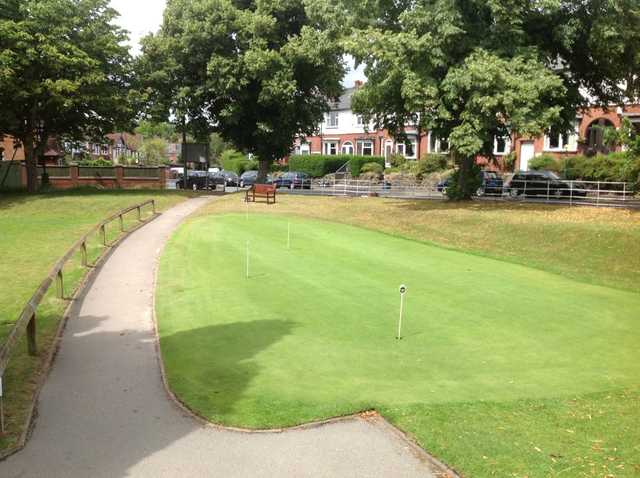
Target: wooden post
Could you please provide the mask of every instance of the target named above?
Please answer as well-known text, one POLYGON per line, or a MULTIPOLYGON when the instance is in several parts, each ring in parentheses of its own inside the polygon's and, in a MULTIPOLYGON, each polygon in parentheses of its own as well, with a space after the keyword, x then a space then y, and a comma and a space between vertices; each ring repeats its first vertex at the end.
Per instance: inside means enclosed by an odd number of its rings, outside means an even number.
POLYGON ((64 286, 63 275, 62 270, 59 270, 57 274, 57 292, 58 298, 63 299, 64 299, 64 286))
POLYGON ((107 244, 106 233, 106 229, 104 224, 102 224, 100 230, 101 228, 102 237, 103 241, 103 245, 106 246, 107 244))
POLYGON ((36 313, 34 312, 30 320, 27 325, 27 339, 28 351, 29 355, 33 356, 37 355, 36 338, 36 313))
POLYGON ((152 211, 155 216, 156 213, 156 209, 155 200, 153 200, 151 201, 152 207, 152 211))
POLYGON ((138 221, 139 221, 143 220, 141 218, 141 209, 139 205, 137 208, 137 213, 138 221))
POLYGON ((123 216, 124 215, 120 214, 119 217, 120 228, 121 232, 124 232, 124 225, 123 216))
POLYGON ((86 242, 83 242, 81 246, 81 263, 83 267, 87 267, 88 265, 87 251, 86 242))

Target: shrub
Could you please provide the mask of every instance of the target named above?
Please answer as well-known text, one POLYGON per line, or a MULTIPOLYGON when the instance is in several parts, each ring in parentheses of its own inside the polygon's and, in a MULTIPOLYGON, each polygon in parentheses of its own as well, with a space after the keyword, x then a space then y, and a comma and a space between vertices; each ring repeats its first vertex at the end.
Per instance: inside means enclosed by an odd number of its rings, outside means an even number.
POLYGON ((373 175, 378 175, 378 176, 382 175, 382 174, 384 170, 383 166, 376 162, 368 162, 370 163, 365 163, 361 168, 361 174, 367 173, 371 173, 373 175))
POLYGON ((560 172, 560 165, 561 167, 559 160, 553 156, 549 155, 541 155, 532 159, 529 163, 529 168, 533 170, 544 170, 560 172))
POLYGON ((223 152, 220 158, 220 162, 224 170, 228 171, 232 171, 239 175, 243 174, 245 171, 256 170, 258 169, 258 162, 255 160, 249 160, 244 154, 232 149, 230 149, 223 152))
POLYGON ((389 163, 392 167, 397 168, 402 166, 407 163, 408 160, 403 155, 399 154, 394 154, 389 157, 389 163))
POLYGON ((447 155, 441 154, 424 154, 419 161, 420 165, 420 171, 427 174, 435 172, 442 171, 449 169, 449 159, 447 155))
POLYGON ((372 156, 368 156, 342 155, 350 162, 349 167, 351 175, 355 177, 359 176, 361 171, 362 166, 368 163, 378 163, 384 170, 385 162, 384 157, 372 156))
POLYGON ((482 183, 481 168, 474 162, 472 166, 470 177, 467 179, 464 190, 460 189, 458 182, 458 178, 460 173, 459 168, 451 175, 449 183, 447 187, 446 193, 450 200, 460 200, 473 195, 482 183))
POLYGON ((335 172, 343 166, 348 160, 342 155, 295 155, 290 157, 289 162, 289 170, 303 172, 308 174, 313 177, 321 177, 335 172))

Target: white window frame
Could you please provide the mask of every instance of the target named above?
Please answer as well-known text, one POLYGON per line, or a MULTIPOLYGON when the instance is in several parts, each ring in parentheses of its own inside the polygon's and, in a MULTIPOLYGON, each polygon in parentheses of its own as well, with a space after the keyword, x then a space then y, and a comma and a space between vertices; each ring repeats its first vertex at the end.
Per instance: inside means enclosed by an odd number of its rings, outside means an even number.
POLYGON ((362 115, 356 115, 356 126, 363 127, 365 124, 362 115))
POLYGON ((544 152, 576 152, 578 147, 579 125, 579 119, 576 119, 574 123, 574 129, 572 132, 564 133, 558 133, 558 147, 551 147, 551 138, 549 135, 550 129, 544 136, 544 152))
POLYGON ((336 155, 338 154, 339 146, 339 141, 337 140, 325 140, 327 141, 323 141, 323 147, 322 145, 323 154, 326 155, 336 155))
POLYGON ((356 143, 356 153, 363 156, 373 156, 374 152, 374 144, 373 140, 358 140, 356 143), (365 145, 367 145, 367 149, 368 149, 372 150, 370 154, 366 154, 365 151, 365 145))
POLYGON ((342 144, 341 149, 341 153, 344 154, 353 155, 355 150, 354 145, 351 141, 347 141, 342 144), (350 152, 345 149, 350 149, 350 152))
POLYGON ((299 147, 299 154, 302 155, 310 155, 310 145, 307 143, 301 143, 299 147))
MULTIPOLYGON (((442 145, 442 140, 434 135, 429 131, 428 138, 428 149, 430 154, 449 154, 449 149, 443 150, 442 145), (432 142, 432 135, 434 140, 432 142)), ((448 146, 448 141, 447 144, 448 146)))
POLYGON ((505 137, 494 137, 494 141, 493 154, 496 156, 500 156, 507 155, 511 153, 512 144, 511 143, 511 138, 507 136, 503 136, 505 137), (503 139, 504 141, 504 149, 505 150, 501 151, 498 149, 498 143, 499 139, 503 139))
POLYGON ((327 126, 327 128, 332 129, 337 129, 339 126, 339 112, 337 111, 332 111, 328 113, 326 122, 327 126))

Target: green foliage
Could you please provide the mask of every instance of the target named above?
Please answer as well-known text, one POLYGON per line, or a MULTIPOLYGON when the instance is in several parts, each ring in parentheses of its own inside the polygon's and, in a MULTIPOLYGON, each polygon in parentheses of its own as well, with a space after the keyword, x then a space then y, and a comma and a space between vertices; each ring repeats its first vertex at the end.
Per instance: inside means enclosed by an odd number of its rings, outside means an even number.
POLYGON ((223 169, 227 171, 232 171, 240 175, 249 170, 257 170, 258 166, 257 161, 248 159, 247 156, 233 149, 228 149, 221 154, 220 163, 223 169))
POLYGON ((517 152, 513 151, 507 155, 503 156, 503 159, 502 159, 505 169, 509 171, 513 171, 517 157, 516 153, 517 152))
POLYGON ((424 154, 419 162, 422 168, 425 173, 429 173, 438 172, 450 169, 450 165, 449 156, 442 154, 424 154))
POLYGON ((449 199, 454 200, 464 200, 474 195, 476 191, 482 184, 481 168, 474 162, 470 165, 470 169, 465 176, 465 180, 461 181, 461 168, 456 169, 450 178, 446 193, 449 199))
POLYGON ((338 36, 343 24, 339 19, 343 14, 340 5, 322 1, 297 1, 265 0, 258 2, 242 2, 231 0, 173 0, 168 2, 161 31, 143 40, 143 54, 138 66, 145 86, 144 93, 149 112, 156 116, 186 118, 190 130, 215 131, 240 150, 253 154, 265 163, 286 157, 297 135, 313 135, 328 108, 327 102, 342 92, 341 82, 345 72, 343 52, 338 36))
POLYGON ((382 175, 384 168, 383 166, 376 162, 368 162, 370 163, 365 163, 361 168, 361 174, 370 173, 377 175, 382 175))
POLYGON ((346 160, 349 161, 349 170, 352 176, 355 177, 359 176, 361 172, 363 166, 368 163, 378 163, 384 170, 385 162, 384 157, 372 156, 343 155, 341 156, 348 159, 346 160))
POLYGON ((226 141, 217 133, 212 133, 209 138, 209 152, 210 158, 213 162, 217 162, 221 161, 222 156, 225 151, 234 149, 232 144, 226 141))
POLYGON ((127 129, 131 122, 134 112, 130 101, 131 65, 126 32, 116 25, 117 12, 110 7, 108 0, 23 0, 3 2, 0 9, 0 99, 2 110, 0 117, 0 136, 9 135, 19 139, 24 146, 27 159, 28 190, 33 191, 37 188, 36 159, 43 151, 50 137, 69 140, 84 140, 89 137, 100 137, 119 128, 127 129))
POLYGON ((408 162, 407 158, 404 155, 400 154, 393 154, 388 158, 389 164, 390 164, 392 168, 398 168, 402 166, 408 162))
MULTIPOLYGON (((626 0, 607 2, 601 0, 529 2, 497 1, 457 2, 446 0, 427 0, 391 2, 359 2, 344 0, 357 28, 346 42, 348 51, 364 65, 368 81, 354 96, 354 110, 397 136, 403 134, 406 124, 415 120, 417 112, 419 127, 447 139, 458 167, 479 153, 489 158, 493 151, 493 138, 515 134, 535 137, 551 126, 570 129, 578 107, 587 102, 581 91, 589 92, 590 100, 620 104, 625 92, 617 86, 626 82, 630 88, 628 96, 634 99, 640 90, 640 79, 637 74, 640 57, 640 12, 635 1, 626 0)), ((461 168, 462 175, 469 169, 461 168)))
POLYGON ((294 171, 304 172, 313 177, 320 177, 335 172, 343 166, 349 161, 349 157, 345 157, 344 155, 294 155, 289 158, 289 170, 294 171))
POLYGON ((529 168, 533 170, 543 170, 554 171, 558 172, 561 170, 560 165, 560 161, 555 157, 551 155, 547 155, 543 154, 532 159, 529 163, 529 168))
POLYGON ((168 143, 177 143, 179 140, 179 136, 175 125, 168 122, 155 122, 147 120, 142 120, 136 128, 135 133, 142 135, 145 139, 156 138, 162 138, 168 143))
POLYGON ((73 164, 78 165, 76 166, 95 167, 99 168, 102 167, 112 167, 113 163, 110 160, 102 158, 93 159, 90 157, 74 161, 73 164))
POLYGON ((150 138, 145 138, 140 149, 144 156, 143 163, 145 165, 155 166, 169 163, 167 152, 168 144, 166 140, 161 137, 154 137, 150 138))

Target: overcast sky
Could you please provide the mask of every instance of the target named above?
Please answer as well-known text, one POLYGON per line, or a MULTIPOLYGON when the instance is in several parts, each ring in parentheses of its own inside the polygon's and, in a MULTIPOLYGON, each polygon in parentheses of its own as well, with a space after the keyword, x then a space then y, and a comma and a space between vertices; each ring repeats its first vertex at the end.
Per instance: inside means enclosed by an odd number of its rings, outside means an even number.
MULTIPOLYGON (((166 4, 166 0, 111 0, 111 6, 121 14, 118 22, 122 27, 130 32, 131 44, 134 54, 139 53, 139 42, 142 37, 151 32, 155 32, 161 24, 163 12, 166 4)), ((353 86, 355 80, 360 79, 364 79, 364 75, 361 69, 357 71, 350 71, 344 81, 344 86, 348 87, 353 86)))

